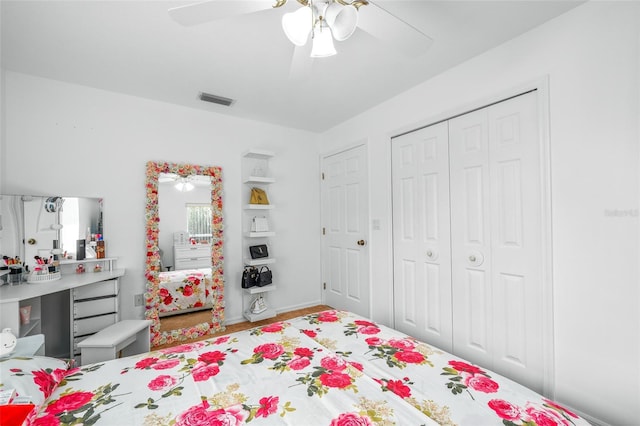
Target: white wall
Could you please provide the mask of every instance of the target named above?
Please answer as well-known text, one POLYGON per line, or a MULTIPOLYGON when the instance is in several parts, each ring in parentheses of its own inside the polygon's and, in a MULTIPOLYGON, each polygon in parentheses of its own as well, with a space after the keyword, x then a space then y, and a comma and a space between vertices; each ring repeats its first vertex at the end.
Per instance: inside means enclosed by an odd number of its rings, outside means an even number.
POLYGON ((6 133, 3 143, 6 155, 2 164, 3 183, 0 193, 53 194, 104 198, 104 231, 107 255, 119 257, 118 266, 127 270, 121 286, 122 318, 142 318, 143 308, 133 306, 133 295, 144 291, 145 221, 145 163, 150 160, 180 162, 221 166, 223 170, 225 237, 225 296, 227 321, 241 321, 241 203, 241 178, 240 174, 241 154, 249 148, 269 149, 277 153, 272 164, 279 198, 288 201, 280 203, 274 213, 283 227, 279 229, 276 243, 281 257, 273 267, 278 289, 272 300, 275 309, 286 310, 318 304, 320 300, 319 233, 309 223, 319 223, 319 194, 308 189, 317 187, 318 172, 316 142, 317 136, 310 133, 233 118, 212 112, 201 111, 5 71, 6 133))
POLYGON ((507 91, 545 76, 549 79, 552 196, 556 399, 594 417, 612 424, 637 424, 640 412, 639 367, 640 358, 638 246, 639 153, 640 45, 640 2, 594 2, 583 5, 532 31, 440 75, 407 92, 356 117, 322 135, 323 149, 329 151, 364 138, 368 140, 370 156, 371 218, 380 220, 383 229, 371 233, 374 319, 392 323, 392 306, 390 160, 390 136, 466 110, 487 101, 496 100, 507 91))

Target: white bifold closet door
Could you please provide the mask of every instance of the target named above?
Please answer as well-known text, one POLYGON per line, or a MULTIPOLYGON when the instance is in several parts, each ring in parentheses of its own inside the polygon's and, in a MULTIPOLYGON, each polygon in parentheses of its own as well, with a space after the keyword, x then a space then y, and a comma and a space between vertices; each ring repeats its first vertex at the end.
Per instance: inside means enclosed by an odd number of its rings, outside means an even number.
POLYGON ((450 230, 448 124, 444 122, 394 138, 392 147, 394 259, 394 305, 395 327, 408 334, 418 337, 447 351, 452 351, 452 307, 450 230))
POLYGON ((541 392, 543 384, 542 293, 542 249, 540 150, 536 92, 531 92, 399 137, 393 140, 394 286, 396 327, 473 362, 502 374, 541 392), (447 135, 447 140, 438 165, 422 161, 418 148, 426 139, 419 137, 430 132, 447 135), (417 240, 425 239, 424 228, 438 230, 437 258, 433 263, 427 256, 429 243, 415 243, 413 256, 407 236, 416 232, 417 240), (415 182, 428 181, 434 176, 448 176, 448 187, 442 182, 411 189, 411 173, 406 165, 411 144, 416 151, 415 182), (441 305, 431 296, 437 287, 441 305), (423 263, 422 268, 411 268, 411 262, 423 263), (434 338, 436 327, 441 334, 434 338))

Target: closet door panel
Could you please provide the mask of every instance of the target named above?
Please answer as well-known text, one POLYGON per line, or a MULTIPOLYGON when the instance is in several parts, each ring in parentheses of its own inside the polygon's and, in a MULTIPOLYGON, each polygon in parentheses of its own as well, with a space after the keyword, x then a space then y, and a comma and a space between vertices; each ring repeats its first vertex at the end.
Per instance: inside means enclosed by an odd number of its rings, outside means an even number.
POLYGON ((491 206, 489 200, 490 188, 488 115, 485 108, 456 118, 449 121, 449 132, 451 203, 452 288, 454 301, 453 314, 453 350, 455 354, 488 368, 492 365, 493 338, 492 309, 490 218, 491 206))
POLYGON ((392 159, 394 251, 394 307, 396 328, 446 350, 451 350, 451 289, 449 191, 448 152, 448 132, 446 123, 441 123, 392 139, 392 159))
POLYGON ((542 281, 542 194, 540 174, 540 162, 538 122, 536 91, 492 106, 488 109, 489 126, 491 185, 491 204, 495 206, 492 218, 492 272, 495 324, 495 358, 493 369, 540 392, 543 390, 542 281))

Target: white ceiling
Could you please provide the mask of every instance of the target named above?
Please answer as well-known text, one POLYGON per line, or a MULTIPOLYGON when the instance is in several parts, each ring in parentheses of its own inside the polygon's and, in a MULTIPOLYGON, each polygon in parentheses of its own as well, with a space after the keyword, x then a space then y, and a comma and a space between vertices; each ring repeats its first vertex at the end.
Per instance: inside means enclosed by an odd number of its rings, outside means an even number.
POLYGON ((297 9, 298 3, 292 0, 284 7, 188 27, 180 25, 169 17, 168 8, 194 2, 149 0, 143 1, 113 1, 1 0, 2 68, 9 70, 97 88, 315 132, 322 132, 414 86, 443 71, 506 41, 578 5, 579 0, 495 1, 405 1, 379 0, 377 4, 434 39, 430 49, 421 57, 409 58, 360 29, 347 41, 336 43, 337 55, 329 58, 307 59, 308 73, 294 78, 289 76, 294 48, 282 31, 280 21, 282 14, 297 9), (198 99, 199 92, 207 92, 237 100, 230 108, 203 102, 198 99))

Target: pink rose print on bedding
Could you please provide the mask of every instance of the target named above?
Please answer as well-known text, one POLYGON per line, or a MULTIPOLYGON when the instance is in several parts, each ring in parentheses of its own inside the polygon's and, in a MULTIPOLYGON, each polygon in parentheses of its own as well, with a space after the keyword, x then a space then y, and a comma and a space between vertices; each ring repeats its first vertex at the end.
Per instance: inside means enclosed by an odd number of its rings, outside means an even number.
POLYGON ((37 385, 40 391, 41 391, 45 398, 48 398, 56 387, 59 381, 53 374, 48 372, 44 370, 39 370, 35 371, 32 371, 33 378, 33 382, 37 385))
POLYGON ((94 394, 90 392, 74 392, 76 393, 67 394, 54 401, 46 407, 45 412, 55 415, 79 409, 89 402, 94 396, 94 394))
POLYGON ((401 380, 385 379, 373 379, 380 384, 383 391, 390 391, 394 393, 402 398, 409 398, 411 395, 411 390, 407 384, 413 384, 407 376, 401 380))
MULTIPOLYGON (((276 413, 278 409, 279 397, 275 396, 269 396, 259 399, 259 405, 236 404, 229 407, 219 408, 211 407, 208 400, 204 400, 202 403, 191 407, 177 416, 175 420, 175 426, 236 426, 248 423, 259 417, 267 418, 271 415, 276 413)), ((285 407, 283 411, 290 411, 290 408, 285 407)))
POLYGON ((478 367, 462 361, 451 360, 448 367, 443 367, 444 372, 440 375, 449 376, 449 381, 446 385, 455 396, 466 391, 472 399, 475 399, 468 389, 484 393, 493 393, 497 392, 499 388, 499 384, 493 380, 486 372, 478 367))
POLYGON ((157 391, 177 385, 178 380, 176 377, 167 375, 160 375, 154 379, 149 382, 148 387, 150 390, 157 391))
POLYGON ((323 358, 320 362, 320 366, 313 367, 314 372, 309 372, 299 377, 296 381, 307 386, 307 395, 312 396, 316 394, 321 396, 329 392, 330 388, 345 390, 352 390, 355 394, 358 391, 355 382, 356 377, 362 374, 359 370, 338 356, 332 355, 323 358))
POLYGON ((319 375, 319 380, 324 386, 343 389, 351 385, 352 383, 352 378, 347 374, 335 371, 326 373, 319 375))
POLYGON ((330 426, 374 426, 370 418, 366 416, 363 416, 357 413, 341 413, 338 418, 332 420, 330 426))
POLYGON ((186 285, 183 287, 181 287, 177 289, 177 290, 182 292, 183 296, 187 297, 192 296, 194 292, 193 290, 193 286, 191 285, 186 285))
POLYGON ((212 351, 204 353, 199 355, 198 360, 207 364, 214 364, 212 363, 221 364, 226 360, 226 354, 220 351, 212 351))
POLYGON ((271 396, 267 397, 264 397, 259 400, 260 406, 256 411, 256 417, 263 417, 265 418, 272 414, 276 412, 278 408, 279 397, 275 396, 271 396))
POLYGON ((305 316, 303 319, 307 321, 311 324, 327 323, 338 322, 340 321, 340 316, 338 311, 333 310, 331 311, 325 311, 305 316))
POLYGON ((200 362, 193 367, 192 374, 193 380, 196 382, 205 381, 212 377, 216 376, 220 370, 218 364, 210 364, 210 365, 200 362))
POLYGON ((432 365, 427 356, 426 345, 422 344, 422 346, 414 339, 410 337, 402 339, 392 339, 386 340, 376 337, 371 337, 364 340, 369 347, 368 353, 373 353, 373 357, 386 361, 387 366, 403 369, 409 364, 421 365, 426 364, 432 365))
POLYGON ((175 367, 180 364, 180 360, 176 358, 173 359, 159 360, 152 364, 150 367, 155 370, 162 370, 171 369, 175 367))
POLYGON ((569 410, 553 402, 543 398, 543 404, 529 402, 523 407, 515 405, 505 400, 499 399, 493 399, 489 401, 487 405, 502 419, 504 424, 513 425, 538 426, 569 426, 573 424, 571 418, 578 418, 578 416, 569 410))
POLYGON ((169 305, 173 302, 173 298, 167 289, 163 288, 161 288, 159 292, 159 296, 162 301, 165 305, 169 305))
POLYGON ((137 362, 134 366, 135 369, 147 369, 149 368, 159 360, 159 358, 153 357, 149 357, 141 360, 137 362))
POLYGON ((317 317, 317 320, 321 322, 337 322, 339 319, 337 313, 334 311, 325 311, 320 313, 319 313, 317 317))
MULTIPOLYGON (((120 374, 126 374, 131 368, 146 370, 166 371, 168 373, 154 377, 147 385, 151 391, 162 391, 162 395, 156 398, 150 397, 144 402, 137 404, 135 408, 157 409, 159 400, 173 396, 181 396, 183 388, 182 383, 190 374, 195 382, 205 381, 219 374, 220 368, 224 363, 227 355, 224 351, 216 350, 199 353, 192 351, 180 353, 169 350, 161 352, 154 352, 154 356, 146 357, 140 360, 132 367, 125 367, 120 374), (197 358, 190 358, 189 355, 197 355, 197 358), (173 375, 169 372, 178 373, 173 375)), ((201 349, 209 344, 197 342, 193 344, 179 345, 189 349, 201 349)), ((234 352, 236 349, 228 348, 226 352, 234 352)), ((225 343, 225 339, 218 339, 218 343, 225 343)))
POLYGON ((322 367, 328 370, 342 371, 346 368, 348 364, 342 357, 338 356, 331 355, 323 358, 320 363, 322 367))
POLYGON ((362 334, 369 335, 377 334, 381 331, 376 324, 372 322, 364 320, 355 320, 354 322, 346 325, 344 333, 347 336, 362 334))
POLYGON ((62 369, 46 369, 34 370, 30 372, 26 372, 19 368, 12 368, 8 370, 14 375, 19 376, 31 375, 33 377, 33 381, 38 387, 44 398, 48 398, 52 394, 56 387, 66 385, 68 381, 78 380, 76 376, 80 375, 80 368, 62 369))
POLYGON ((275 343, 265 343, 267 344, 260 345, 254 348, 254 354, 259 356, 259 357, 272 360, 277 358, 284 353, 284 348, 282 345, 275 343))
MULTIPOLYGON (((57 399, 51 400, 40 413, 40 417, 36 418, 30 418, 28 424, 35 426, 57 426, 61 424, 82 424, 89 425, 93 424, 101 417, 101 413, 109 409, 114 403, 118 404, 117 398, 121 396, 114 392, 119 386, 119 384, 107 383, 91 391, 81 391, 73 392, 69 389, 57 399)), ((68 371, 65 379, 74 380, 68 378, 72 376, 80 376, 85 372, 98 370, 104 364, 97 364, 86 368, 74 369, 68 371)))
MULTIPOLYGON (((43 416, 36 419, 32 419, 30 414, 25 421, 25 424, 36 426, 60 426, 60 421, 57 416, 52 414, 48 413, 43 416)), ((32 412, 33 413, 36 411, 32 412)))
POLYGON ((207 401, 203 401, 202 403, 194 406, 179 415, 176 419, 175 426, 199 426, 203 425, 212 426, 231 426, 242 425, 248 416, 243 410, 241 403, 224 409, 211 410, 207 401))
POLYGON ((292 360, 287 363, 287 366, 292 370, 302 370, 310 365, 310 361, 309 358, 305 357, 294 357, 292 360))
POLYGON ((251 330, 250 335, 261 335, 265 333, 282 333, 286 328, 290 326, 290 324, 285 322, 276 322, 264 326, 255 328, 256 329, 251 330))
POLYGON ((313 338, 317 337, 317 332, 313 330, 307 329, 302 329, 301 332, 311 338, 313 338))
POLYGON ((265 326, 260 329, 264 332, 275 333, 281 332, 284 328, 282 322, 277 322, 265 326))
POLYGON ((262 362, 266 359, 274 362, 273 366, 268 368, 281 372, 289 370, 299 371, 304 369, 311 364, 311 360, 315 354, 314 350, 304 347, 298 347, 291 351, 285 351, 284 346, 278 343, 268 343, 254 347, 254 356, 241 362, 242 365, 251 364, 258 364, 262 362))
POLYGON ((162 354, 177 354, 185 352, 190 352, 195 351, 199 349, 204 346, 204 343, 198 342, 183 344, 159 350, 162 354))

